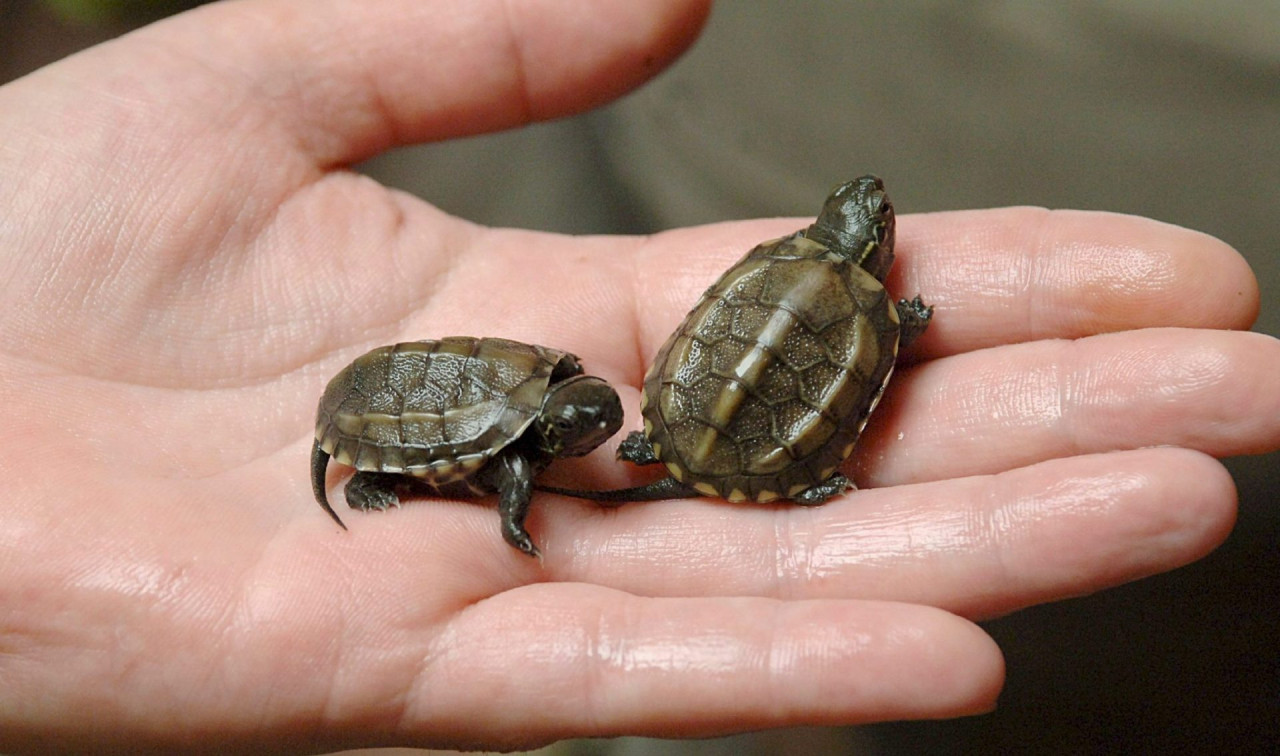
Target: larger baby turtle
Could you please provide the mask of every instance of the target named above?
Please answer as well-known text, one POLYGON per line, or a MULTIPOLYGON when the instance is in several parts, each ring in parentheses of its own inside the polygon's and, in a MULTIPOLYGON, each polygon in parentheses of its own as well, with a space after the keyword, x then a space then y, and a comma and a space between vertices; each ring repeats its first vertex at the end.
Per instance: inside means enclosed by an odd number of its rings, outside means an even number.
POLYGON ((358 470, 346 486, 346 499, 352 508, 383 510, 398 503, 397 489, 422 484, 441 496, 462 497, 498 492, 503 537, 518 550, 535 556, 539 553, 523 525, 529 504, 533 478, 555 458, 586 455, 621 427, 623 412, 616 392, 602 379, 585 375, 575 356, 563 351, 496 338, 454 337, 379 347, 356 359, 330 381, 319 403, 311 461, 314 497, 340 526, 346 527, 330 506, 326 496, 325 473, 330 456, 358 470))
POLYGON ((632 432, 619 447, 619 458, 639 464, 664 463, 671 476, 645 486, 609 491, 548 490, 604 501, 629 501, 701 495, 764 502, 784 499, 814 505, 853 487, 838 468, 850 454, 890 377, 899 348, 923 333, 933 313, 919 298, 894 304, 882 284, 894 260, 895 214, 879 177, 865 176, 834 189, 815 222, 803 231, 758 245, 711 286, 658 353, 644 381, 641 401, 645 432, 632 432))

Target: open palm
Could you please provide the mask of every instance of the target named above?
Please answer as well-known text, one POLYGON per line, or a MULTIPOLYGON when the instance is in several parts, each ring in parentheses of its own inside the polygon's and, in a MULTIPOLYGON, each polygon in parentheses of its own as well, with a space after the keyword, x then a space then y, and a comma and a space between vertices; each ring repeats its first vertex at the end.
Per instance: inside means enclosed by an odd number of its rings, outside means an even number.
MULTIPOLYGON (((503 543, 491 502, 413 501, 400 511, 348 516, 344 534, 312 501, 306 468, 316 400, 330 374, 374 344, 451 335, 503 336, 570 350, 619 389, 632 428, 645 364, 703 288, 755 242, 799 228, 801 219, 733 223, 638 238, 578 238, 476 227, 342 168, 394 145, 464 135, 583 110, 640 83, 692 41, 706 2, 458 2, 266 0, 214 4, 59 63, 0 90, 0 278, 5 306, 0 315, 0 491, 0 750, 59 745, 315 749, 367 743, 522 746, 574 735, 695 735, 780 725, 962 715, 990 708, 1003 678, 1000 652, 970 620, 1097 589, 1187 563, 1217 545, 1233 522, 1234 486, 1213 456, 1262 451, 1279 445, 1276 342, 1244 332, 1258 307, 1252 274, 1232 249, 1198 233, 1127 216, 1014 209, 902 217, 892 290, 937 304, 934 326, 911 351, 849 467, 863 489, 818 508, 731 505, 711 499, 633 505, 614 510, 540 493, 527 524, 546 559, 530 560, 503 543)), ((592 488, 626 484, 634 471, 610 462, 614 441, 588 458, 556 463, 544 480, 592 488)))

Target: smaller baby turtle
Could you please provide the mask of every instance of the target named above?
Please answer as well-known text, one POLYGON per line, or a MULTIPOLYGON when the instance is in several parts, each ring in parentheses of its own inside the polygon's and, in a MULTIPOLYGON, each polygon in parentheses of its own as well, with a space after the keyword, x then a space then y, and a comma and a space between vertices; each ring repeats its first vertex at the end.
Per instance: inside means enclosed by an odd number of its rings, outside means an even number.
POLYGON ((357 470, 345 489, 349 506, 365 511, 399 505, 397 490, 423 485, 443 497, 469 497, 498 492, 503 539, 522 552, 535 557, 540 554, 523 525, 531 497, 533 478, 555 458, 586 455, 619 430, 624 416, 615 390, 601 378, 584 375, 577 356, 560 350, 497 338, 454 337, 381 346, 356 359, 330 381, 319 403, 311 461, 314 497, 338 524, 346 528, 327 500, 325 479, 329 456, 357 470))
POLYGON ((638 464, 663 464, 671 475, 644 486, 608 491, 576 491, 547 487, 543 490, 601 501, 621 502, 705 495, 762 503, 783 500, 805 505, 819 504, 853 486, 838 468, 851 452, 891 376, 898 350, 924 332, 933 312, 918 297, 893 303, 883 285, 894 260, 895 214, 880 178, 865 176, 835 188, 815 222, 806 229, 756 246, 709 288, 658 353, 644 381, 641 402, 645 430, 633 432, 619 445, 618 458, 638 464))

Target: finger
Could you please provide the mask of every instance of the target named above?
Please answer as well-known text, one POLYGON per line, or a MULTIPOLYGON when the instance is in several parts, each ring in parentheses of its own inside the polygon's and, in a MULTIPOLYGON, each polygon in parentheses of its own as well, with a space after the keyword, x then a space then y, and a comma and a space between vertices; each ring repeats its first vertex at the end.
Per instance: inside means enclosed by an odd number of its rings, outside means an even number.
MULTIPOLYGON (((1003 661, 993 642, 973 624, 932 608, 887 603, 834 601, 786 602, 764 599, 645 599, 585 584, 542 584, 510 591, 472 606, 451 622, 434 646, 436 651, 394 717, 403 732, 419 733, 433 745, 527 747, 566 737, 635 734, 671 737, 705 736, 728 731, 803 724, 844 724, 891 719, 955 716, 989 710, 1002 683, 1003 661)), ((331 711, 358 707, 365 702, 344 700, 340 691, 331 701, 331 711)))
POLYGON ((933 605, 971 617, 987 617, 1034 604, 1083 594, 1177 567, 1205 555, 1227 535, 1235 517, 1235 488, 1219 462, 1194 451, 1162 448, 1054 460, 996 475, 858 491, 817 508, 744 506, 709 500, 632 504, 611 511, 553 501, 536 510, 548 566, 557 580, 586 580, 644 595, 749 595, 795 598, 848 598, 892 600, 933 605))
POLYGON ((1073 338, 1098 333, 1163 326, 1247 329, 1256 317, 1259 299, 1256 281, 1244 259, 1229 246, 1205 234, 1140 217, 1096 212, 1010 208, 1006 209, 913 216, 904 226, 899 245, 905 263, 890 285, 903 296, 922 291, 938 307, 924 354, 947 354, 1005 343, 1051 338, 1073 338))
MULTIPOLYGON (((1259 297, 1255 278, 1241 256, 1224 243, 1200 233, 1138 217, 1099 212, 1049 211, 1033 207, 901 216, 898 223, 897 262, 886 283, 893 297, 908 298, 918 293, 936 308, 933 322, 912 354, 925 357, 953 354, 1006 343, 1163 326, 1247 329, 1257 315, 1259 297)), ((645 355, 648 360, 706 287, 756 243, 802 228, 809 218, 718 225, 657 235, 641 250, 638 269, 645 278, 637 283, 638 316, 645 355)))
POLYGON ((1044 341, 988 349, 924 363, 894 379, 855 453, 859 483, 875 487, 996 472, 1056 457, 1159 445, 1186 447, 1217 456, 1259 453, 1280 446, 1280 393, 1272 389, 1280 369, 1280 341, 1262 334, 1191 329, 1145 329, 1069 341, 1044 341))
MULTIPOLYGON (((586 4, 560 0, 438 0, 430 3, 413 0, 266 0, 215 4, 148 29, 140 34, 175 59, 162 63, 216 74, 219 102, 198 102, 203 108, 233 105, 260 134, 262 125, 286 147, 300 146, 322 166, 353 162, 392 146, 478 133, 571 114, 611 100, 660 71, 696 37, 710 6, 706 0, 611 0, 586 4)), ((186 86, 178 94, 210 96, 186 86)))

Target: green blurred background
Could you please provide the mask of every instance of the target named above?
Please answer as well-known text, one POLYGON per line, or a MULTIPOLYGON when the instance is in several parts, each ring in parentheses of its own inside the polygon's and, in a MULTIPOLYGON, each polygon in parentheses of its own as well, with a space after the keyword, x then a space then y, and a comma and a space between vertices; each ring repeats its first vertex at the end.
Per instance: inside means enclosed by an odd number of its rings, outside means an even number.
POLYGON ((60 20, 82 24, 141 23, 159 18, 195 5, 200 3, 184 0, 44 0, 44 4, 50 12, 60 20))
MULTIPOLYGON (((1232 244, 1250 260, 1263 288, 1259 332, 1280 335, 1280 257, 1276 249, 1280 194, 1280 4, 1244 2, 943 2, 791 2, 719 3, 701 40, 686 58, 639 92, 591 114, 503 134, 394 151, 359 169, 477 222, 577 233, 644 233, 681 225, 755 216, 809 215, 832 184, 869 170, 884 176, 901 212, 1027 204, 1131 212, 1206 231, 1232 244)), ((786 731, 686 743, 633 739, 563 744, 558 752, 617 754, 826 753, 1262 753, 1274 750, 1280 706, 1280 632, 1276 623, 1280 578, 1280 454, 1226 460, 1241 490, 1240 522, 1225 546, 1195 565, 1088 597, 1035 608, 984 625, 1006 652, 1010 677, 997 713, 965 720, 786 731)), ((0 75, 5 81, 175 6, 173 2, 12 1, 0 3, 0 75)))

